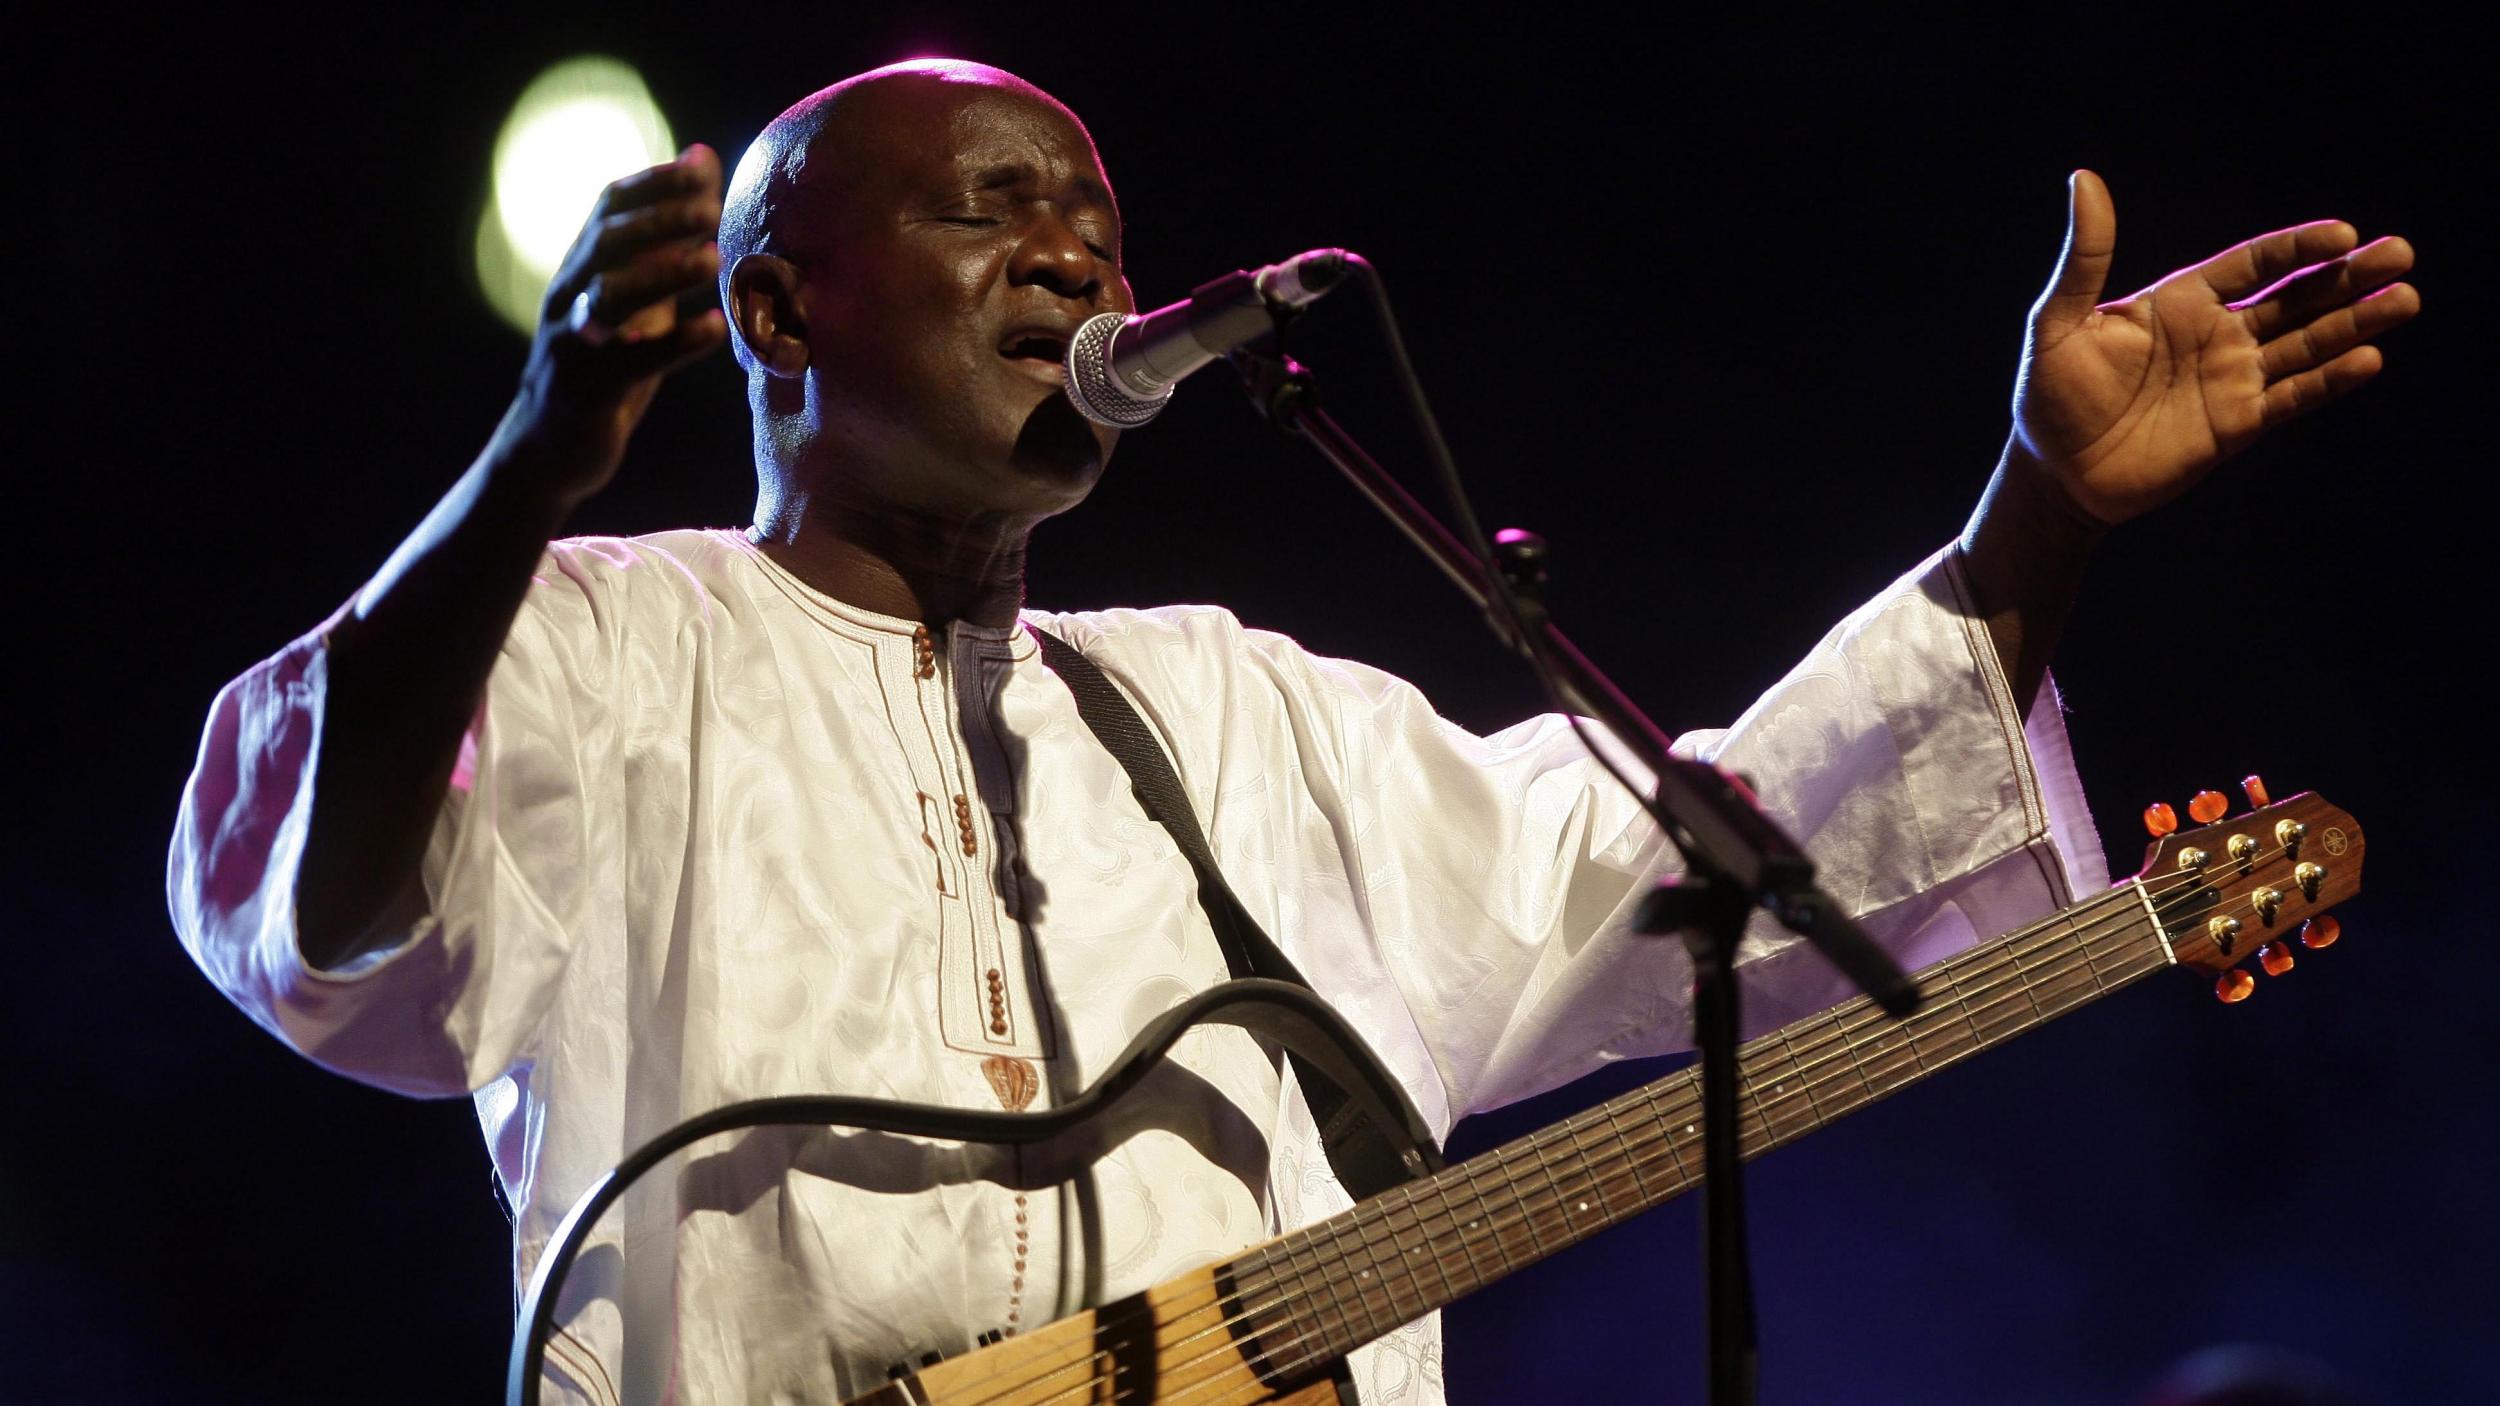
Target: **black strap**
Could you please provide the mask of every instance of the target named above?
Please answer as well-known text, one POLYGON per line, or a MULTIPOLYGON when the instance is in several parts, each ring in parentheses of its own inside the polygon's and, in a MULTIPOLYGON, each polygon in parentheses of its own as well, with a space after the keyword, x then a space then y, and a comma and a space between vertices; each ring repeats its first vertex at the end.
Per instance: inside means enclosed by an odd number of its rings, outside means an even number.
MULTIPOLYGON (((1263 977, 1310 989, 1310 985, 1241 904, 1221 874, 1171 762, 1134 707, 1092 659, 1048 631, 1032 629, 1046 663, 1070 690, 1082 720, 1123 768, 1143 809, 1169 832, 1197 875, 1200 898, 1234 978, 1263 977)), ((1409 1180, 1389 1130, 1377 1127, 1335 1082, 1289 1051, 1294 1074, 1320 1131, 1323 1147, 1340 1183, 1359 1201, 1409 1180)))

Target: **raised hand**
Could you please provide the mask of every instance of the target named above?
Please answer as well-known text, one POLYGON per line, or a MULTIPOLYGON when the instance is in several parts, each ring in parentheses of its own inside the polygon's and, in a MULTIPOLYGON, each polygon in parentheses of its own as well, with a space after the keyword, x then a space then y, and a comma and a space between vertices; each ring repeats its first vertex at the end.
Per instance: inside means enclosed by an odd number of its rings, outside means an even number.
POLYGON ((312 810, 295 887, 296 943, 308 963, 323 969, 406 937, 393 915, 419 888, 420 865, 460 747, 548 541, 579 502, 606 484, 663 377, 726 341, 726 321, 718 309, 681 321, 674 300, 717 277, 721 173, 716 155, 698 145, 673 161, 609 185, 549 289, 519 392, 484 451, 324 634, 327 677, 312 810))
POLYGON ((2356 230, 2340 220, 2308 223, 2249 240, 2114 302, 2100 302, 2115 243, 2115 210, 2105 184, 2091 171, 2077 171, 2070 181, 2070 222, 2066 245, 2051 284, 2033 309, 2016 395, 2013 452, 2034 461, 2091 516, 2107 524, 2127 520, 2176 495, 2272 427, 2346 393, 2375 376, 2383 359, 2370 340, 2419 312, 2419 294, 2398 279, 2413 266, 2413 248, 2401 237, 2383 237, 2356 249, 2356 230))
POLYGON ((610 183, 549 286, 522 390, 501 431, 549 466, 557 493, 574 502, 606 485, 660 383, 669 373, 724 344, 727 324, 719 308, 682 321, 675 310, 678 297, 718 278, 722 174, 719 159, 709 148, 696 144, 675 160, 610 183))

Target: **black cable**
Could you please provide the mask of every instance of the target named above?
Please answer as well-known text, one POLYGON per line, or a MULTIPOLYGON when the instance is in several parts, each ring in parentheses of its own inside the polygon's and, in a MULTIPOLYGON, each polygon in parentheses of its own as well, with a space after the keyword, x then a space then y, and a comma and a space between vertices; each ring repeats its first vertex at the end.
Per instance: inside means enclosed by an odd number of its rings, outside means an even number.
POLYGON ((1650 790, 1639 786, 1596 742, 1560 680, 1549 653, 1542 628, 1530 628, 1526 609, 1482 528, 1410 358, 1383 281, 1370 261, 1348 250, 1344 261, 1355 271, 1378 321, 1397 385, 1424 443, 1426 458, 1455 517, 1462 540, 1483 566, 1487 590, 1550 706, 1563 717, 1587 753, 1633 798, 1680 850, 1685 849, 1681 831, 1650 790))

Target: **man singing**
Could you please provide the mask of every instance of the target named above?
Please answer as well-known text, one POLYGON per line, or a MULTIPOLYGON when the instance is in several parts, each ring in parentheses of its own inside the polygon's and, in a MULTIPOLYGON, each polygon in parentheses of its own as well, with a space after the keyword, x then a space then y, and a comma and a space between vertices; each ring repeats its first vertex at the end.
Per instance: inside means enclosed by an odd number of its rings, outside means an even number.
MULTIPOLYGON (((1379 1054, 1439 1135, 1460 1118, 1688 1038, 1681 949, 1621 932, 1624 912, 1673 861, 1651 824, 1554 716, 1479 738, 1440 720, 1411 686, 1197 606, 1060 615, 1024 608, 1029 533, 1085 499, 1117 441, 1066 402, 1059 359, 1084 318, 1131 309, 1118 207, 1087 131, 1062 104, 996 68, 914 60, 809 96, 762 133, 728 185, 707 149, 611 185, 554 283, 518 396, 476 462, 350 604, 220 693, 179 818, 168 879, 176 926, 202 969, 255 1020, 324 1067, 411 1095, 472 1094, 515 1220, 515 1272, 526 1277, 569 1204, 629 1150, 692 1115, 759 1095, 833 1092, 981 1109, 1043 1107, 1086 1086, 1144 1022, 1229 975, 1188 862, 1136 799, 1036 643, 1054 635, 1097 663, 1151 724, 1241 904, 1379 1054), (726 340, 746 372, 759 498, 750 528, 549 541, 606 481, 663 378, 726 340), (726 312, 679 318, 677 297, 717 281, 726 312)), ((2073 177, 2068 242, 2031 322, 2007 449, 1966 531, 1842 623, 1732 727, 1680 745, 1756 779, 1765 809, 1819 861, 1823 885, 1912 967, 2035 918, 2106 882, 2045 671, 2055 639, 2100 532, 2177 494, 2272 425, 2365 382, 2381 364, 2369 340, 2416 312, 2408 245, 2319 221, 2248 241, 2118 302, 2100 302, 2116 228, 2110 195, 2088 171, 2073 177)), ((1196 1031, 1155 1076, 1152 1124, 1063 1186, 1019 1189, 995 1152, 837 1131, 744 1134, 703 1144, 605 1217, 571 1283, 549 1393, 582 1402, 838 1400, 881 1384, 888 1369, 1141 1289, 1345 1206, 1288 1067, 1237 1030, 1196 1031)), ((1764 1029, 1839 999, 1842 981, 1782 930, 1757 926, 1743 951, 1749 1018, 1764 1029)), ((1438 1323, 1427 1317, 1355 1355, 1354 1378, 1372 1403, 1440 1400, 1438 1323)))

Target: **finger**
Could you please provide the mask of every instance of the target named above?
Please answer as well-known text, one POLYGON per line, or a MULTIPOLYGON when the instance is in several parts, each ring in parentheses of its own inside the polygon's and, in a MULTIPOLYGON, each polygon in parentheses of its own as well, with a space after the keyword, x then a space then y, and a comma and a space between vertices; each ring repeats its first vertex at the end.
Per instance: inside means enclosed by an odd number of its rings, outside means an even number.
POLYGON ((2078 170, 2070 175, 2069 221, 2065 243, 2049 286, 2033 310, 2036 323, 2058 331, 2079 324, 2100 301, 2114 250, 2115 232, 2114 204, 2104 183, 2090 170, 2078 170))
POLYGON ((651 250, 621 269, 599 275, 588 288, 590 316, 610 327, 618 327, 644 309, 664 302, 690 289, 707 284, 717 277, 719 266, 718 246, 707 244, 696 248, 651 250))
POLYGON ((717 237, 721 215, 720 203, 700 194, 607 216, 593 223, 584 261, 591 270, 601 270, 621 264, 651 245, 677 240, 698 239, 708 241, 717 237))
POLYGON ((593 220, 584 230, 550 281, 548 304, 567 304, 590 288, 598 278, 611 275, 657 253, 690 253, 717 239, 719 205, 698 196, 593 220))
POLYGON ((620 178, 604 188, 593 210, 594 219, 674 198, 709 193, 717 197, 720 183, 719 160, 710 148, 699 143, 689 146, 675 159, 620 178))
POLYGON ((727 337, 725 315, 715 307, 680 322, 667 333, 617 348, 615 374, 625 381, 669 374, 724 345, 727 337))
POLYGON ((2351 349, 2324 364, 2271 384, 2264 393, 2262 404, 2262 421, 2269 429, 2338 398, 2373 378, 2383 365, 2383 356, 2377 347, 2364 345, 2351 349))
POLYGON ((2328 219, 2290 227, 2236 245, 2190 269, 2218 296, 2227 301, 2237 301, 2299 269, 2340 255, 2354 248, 2358 235, 2350 223, 2328 219))
POLYGON ((2401 237, 2387 236, 2342 256, 2295 272, 2238 305, 2247 316, 2251 333, 2262 341, 2269 340, 2386 285, 2410 270, 2414 261, 2413 247, 2401 237))
POLYGON ((2409 284, 2396 284, 2275 338, 2260 348, 2260 364, 2269 382, 2321 365, 2411 319, 2420 309, 2419 293, 2409 284))

